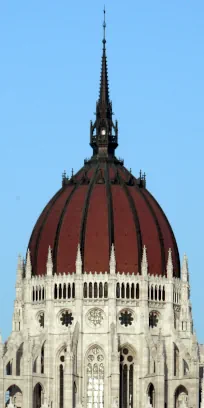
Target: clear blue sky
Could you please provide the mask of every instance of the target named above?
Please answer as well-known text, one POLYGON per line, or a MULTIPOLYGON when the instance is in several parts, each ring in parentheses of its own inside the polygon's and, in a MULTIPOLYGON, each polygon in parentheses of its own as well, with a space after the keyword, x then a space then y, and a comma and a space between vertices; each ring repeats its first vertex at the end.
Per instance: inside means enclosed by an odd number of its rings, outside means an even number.
MULTIPOLYGON (((36 0, 0 1, 0 163, 1 185, 0 216, 0 263, 1 267, 0 304, 0 324, 4 340, 9 335, 12 318, 17 256, 19 252, 24 255, 33 226, 39 214, 52 195, 61 187, 61 172, 65 169, 70 173, 72 166, 76 172, 83 163, 83 159, 90 156, 89 137, 89 122, 93 115, 98 94, 101 53, 102 24, 104 0, 70 1, 36 0)), ((118 156, 125 158, 125 164, 136 176, 142 168, 147 174, 147 186, 157 199, 167 214, 176 235, 181 256, 186 251, 189 258, 192 303, 195 326, 199 341, 204 343, 204 238, 204 187, 203 183, 204 167, 203 157, 204 145, 204 2, 185 0, 136 0, 120 1, 106 1, 107 17, 107 48, 111 97, 116 118, 119 122, 119 141, 118 156)))

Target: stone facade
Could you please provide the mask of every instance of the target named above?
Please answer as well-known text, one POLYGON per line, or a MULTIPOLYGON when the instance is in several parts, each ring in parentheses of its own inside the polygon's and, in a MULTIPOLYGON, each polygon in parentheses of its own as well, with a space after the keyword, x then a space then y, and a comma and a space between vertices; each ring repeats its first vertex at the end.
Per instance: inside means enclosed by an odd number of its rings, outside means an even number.
POLYGON ((184 407, 193 408, 204 407, 204 384, 202 380, 204 361, 204 347, 198 343, 194 332, 190 299, 189 275, 187 257, 184 256, 181 275, 181 279, 174 278, 171 251, 169 250, 166 277, 150 275, 148 265, 148 251, 144 246, 141 274, 125 274, 116 270, 117 258, 112 247, 109 272, 105 273, 82 273, 81 250, 76 248, 76 270, 68 274, 56 275, 53 270, 51 248, 48 249, 47 269, 45 276, 33 277, 29 250, 25 265, 20 256, 18 261, 12 333, 5 344, 0 343, 0 407, 6 406, 20 408, 82 408, 107 408, 111 407, 132 408, 173 408, 184 407))

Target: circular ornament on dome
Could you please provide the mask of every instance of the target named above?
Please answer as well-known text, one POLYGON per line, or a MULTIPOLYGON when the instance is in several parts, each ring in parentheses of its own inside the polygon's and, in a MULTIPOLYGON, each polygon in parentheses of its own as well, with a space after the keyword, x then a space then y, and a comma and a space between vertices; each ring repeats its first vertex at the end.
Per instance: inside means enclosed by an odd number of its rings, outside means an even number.
POLYGON ((89 311, 87 314, 87 320, 88 324, 92 327, 97 328, 101 327, 102 323, 104 319, 104 314, 102 310, 98 308, 94 308, 90 310, 89 311))

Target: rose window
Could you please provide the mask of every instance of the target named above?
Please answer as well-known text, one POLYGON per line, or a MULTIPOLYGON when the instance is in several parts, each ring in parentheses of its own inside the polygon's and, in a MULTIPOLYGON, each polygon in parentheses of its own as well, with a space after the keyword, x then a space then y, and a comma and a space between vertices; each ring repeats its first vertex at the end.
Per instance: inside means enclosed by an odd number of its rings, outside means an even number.
POLYGON ((72 323, 74 319, 71 312, 67 311, 63 311, 65 312, 62 312, 60 319, 62 325, 67 327, 72 325, 72 323))
POLYGON ((134 320, 131 312, 129 311, 124 311, 122 312, 121 313, 119 319, 120 320, 120 324, 125 326, 126 327, 130 325, 132 325, 133 320, 134 320))
POLYGON ((157 311, 151 311, 149 314, 149 327, 152 328, 157 327, 159 322, 159 315, 157 311))

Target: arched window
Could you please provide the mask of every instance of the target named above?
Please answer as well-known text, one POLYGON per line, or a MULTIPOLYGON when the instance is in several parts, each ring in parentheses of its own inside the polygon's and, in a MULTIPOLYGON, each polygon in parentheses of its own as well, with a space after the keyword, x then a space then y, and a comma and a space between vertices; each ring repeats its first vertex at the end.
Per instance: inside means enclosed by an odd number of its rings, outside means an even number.
POLYGON ((125 346, 121 351, 120 356, 120 408, 133 408, 133 382, 134 372, 133 368, 134 362, 133 356, 131 352, 128 347, 125 346))
POLYGON ((57 284, 55 284, 54 289, 54 299, 57 299, 57 284))
POLYGON ((21 371, 21 366, 23 354, 23 342, 20 347, 18 349, 16 355, 16 375, 19 376, 22 374, 21 371))
POLYGON ((92 298, 92 284, 90 281, 89 286, 89 298, 92 298))
POLYGON ((126 288, 126 298, 129 299, 130 297, 130 292, 129 283, 127 283, 126 288))
POLYGON ((139 299, 140 295, 139 288, 139 283, 137 283, 136 286, 136 299, 139 299))
POLYGON ((9 361, 6 366, 6 375, 12 375, 12 361, 9 361))
POLYGON ((38 301, 38 287, 36 287, 36 301, 38 301))
POLYGON ((72 286, 72 298, 75 298, 75 283, 73 283, 72 286))
POLYGON ((59 299, 63 298, 62 297, 62 286, 63 285, 59 284, 59 299))
POLYGON ((174 407, 177 408, 178 408, 184 405, 185 406, 187 407, 188 405, 188 392, 186 388, 182 385, 181 385, 176 389, 175 394, 175 398, 174 407))
POLYGON ((94 345, 89 351, 87 356, 86 363, 86 382, 87 386, 86 397, 86 408, 104 408, 104 355, 100 347, 94 345))
POLYGON ((35 386, 33 393, 33 396, 34 408, 38 408, 42 406, 43 402, 43 391, 42 387, 40 383, 37 383, 35 386))
POLYGON ((163 286, 162 300, 165 301, 165 287, 163 286))
POLYGON ((134 299, 134 285, 132 282, 131 289, 131 299, 134 299))
POLYGON ((44 374, 44 361, 45 347, 45 343, 44 343, 41 348, 41 374, 44 374))
POLYGON ((12 384, 7 390, 5 394, 6 405, 3 404, 3 405, 5 408, 8 404, 11 397, 11 399, 12 403, 16 406, 14 407, 21 407, 23 406, 22 395, 23 397, 21 389, 15 384, 12 384))
POLYGON ((154 387, 152 383, 150 383, 148 389, 148 394, 147 392, 148 396, 149 402, 152 406, 154 408, 155 406, 155 391, 154 387))
POLYGON ((159 286, 159 301, 161 301, 161 286, 159 286))
POLYGON ((84 286, 84 298, 87 298, 87 284, 85 281, 84 286))
POLYGON ((105 282, 104 287, 104 298, 108 298, 108 284, 109 283, 105 282))
POLYGON ((120 285, 121 284, 117 283, 116 288, 116 298, 120 298, 120 285))
POLYGON ((68 287, 68 299, 72 298, 71 297, 71 286, 69 282, 68 287))
POLYGON ((174 376, 178 376, 179 374, 179 350, 175 343, 174 344, 173 348, 174 356, 174 376))
POLYGON ((43 286, 42 293, 42 298, 44 301, 45 297, 45 290, 43 286))
POLYGON ((155 287, 155 299, 157 302, 157 296, 158 298, 157 293, 157 284, 155 287))
POLYGON ((121 288, 121 298, 125 298, 125 288, 124 283, 122 283, 121 288))
POLYGON ((62 408, 64 407, 64 369, 62 364, 60 364, 59 369, 59 381, 60 379, 59 384, 59 407, 62 408))
POLYGON ((99 284, 99 298, 103 298, 103 285, 101 281, 99 284))
POLYGON ((39 287, 39 301, 41 301, 41 287, 39 287))
POLYGON ((151 288, 151 300, 154 300, 154 290, 152 285, 151 288))
POLYGON ((35 300, 35 291, 33 287, 33 303, 35 300))
POLYGON ((96 292, 98 292, 97 288, 98 290, 97 285, 97 284, 95 281, 94 286, 94 298, 97 298, 98 297, 98 293, 96 292))
POLYGON ((63 298, 66 299, 66 285, 64 282, 63 289, 63 298))

